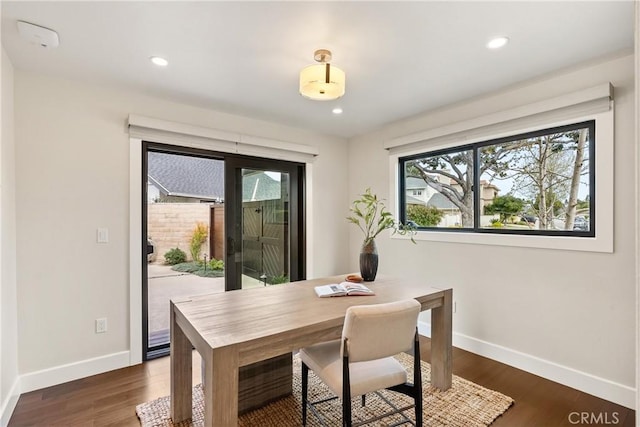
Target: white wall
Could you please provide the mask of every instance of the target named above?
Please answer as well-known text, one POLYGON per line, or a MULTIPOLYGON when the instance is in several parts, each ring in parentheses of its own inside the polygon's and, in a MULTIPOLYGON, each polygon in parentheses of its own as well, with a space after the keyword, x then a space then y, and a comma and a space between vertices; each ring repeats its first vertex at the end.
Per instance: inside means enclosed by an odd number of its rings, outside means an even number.
POLYGON ((46 369, 67 369, 62 366, 129 351, 129 137, 125 124, 130 113, 223 130, 316 146, 320 153, 312 165, 313 183, 310 210, 315 211, 309 233, 313 235, 312 252, 319 256, 311 260, 313 274, 320 276, 346 271, 347 247, 342 242, 348 231, 343 210, 334 208, 347 206, 346 141, 270 123, 183 105, 160 99, 109 88, 101 88, 15 70, 15 111, 18 236, 17 259, 18 268, 19 368, 21 375, 29 379, 29 384, 41 384, 34 377, 44 378, 51 372, 46 369), (94 319, 108 317, 109 331, 105 334, 94 334, 94 319), (96 244, 96 227, 109 228, 110 244, 96 244))
POLYGON ((2 50, 1 69, 1 85, 0 92, 1 103, 0 176, 0 327, 0 425, 6 425, 19 395, 18 369, 17 332, 16 261, 16 241, 15 172, 14 163, 15 155, 14 132, 14 74, 13 67, 3 48, 2 50))
MULTIPOLYGON (((420 277, 430 284, 453 287, 458 310, 454 317, 454 344, 491 356, 626 405, 633 406, 635 397, 635 214, 634 87, 634 56, 624 56, 604 63, 594 64, 524 84, 484 97, 471 100, 386 126, 377 132, 355 138, 349 142, 349 157, 367 168, 350 168, 349 191, 352 198, 367 187, 389 199, 389 156, 381 144, 389 139, 496 112, 610 81, 615 85, 615 227, 614 254, 419 241, 416 247, 407 241, 382 237, 379 242, 380 272, 420 277)), ((351 229, 350 252, 358 252, 361 238, 356 229, 351 229)), ((352 261, 352 270, 358 266, 352 261)))

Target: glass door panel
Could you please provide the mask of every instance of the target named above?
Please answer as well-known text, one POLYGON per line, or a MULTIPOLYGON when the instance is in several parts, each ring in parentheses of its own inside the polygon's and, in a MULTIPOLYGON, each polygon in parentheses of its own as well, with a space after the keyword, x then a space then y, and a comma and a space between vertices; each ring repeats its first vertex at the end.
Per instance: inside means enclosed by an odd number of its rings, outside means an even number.
POLYGON ((242 159, 232 165, 227 161, 229 186, 226 190, 235 192, 232 198, 227 192, 226 215, 234 221, 228 224, 227 243, 227 290, 244 289, 260 286, 269 286, 301 279, 303 269, 299 266, 303 257, 298 251, 300 244, 299 224, 301 216, 299 206, 301 186, 299 165, 276 161, 242 159))
POLYGON ((247 288, 289 282, 289 247, 288 243, 289 191, 289 174, 276 171, 266 171, 243 168, 241 173, 243 193, 241 216, 242 232, 241 263, 241 288, 247 288))
POLYGON ((223 223, 224 175, 224 160, 206 157, 202 154, 184 151, 174 151, 158 145, 146 144, 146 192, 144 229, 147 246, 147 259, 145 265, 145 278, 143 282, 145 319, 143 325, 147 358, 166 354, 169 346, 169 300, 225 291, 224 268, 217 260, 224 260, 223 243, 224 227, 223 223))

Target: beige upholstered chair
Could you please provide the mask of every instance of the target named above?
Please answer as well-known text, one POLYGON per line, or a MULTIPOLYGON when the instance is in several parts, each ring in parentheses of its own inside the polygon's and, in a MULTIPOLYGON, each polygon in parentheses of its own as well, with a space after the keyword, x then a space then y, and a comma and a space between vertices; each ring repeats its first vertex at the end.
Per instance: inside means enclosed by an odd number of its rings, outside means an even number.
MULTIPOLYGON (((415 416, 415 426, 422 426, 422 390, 419 346, 417 330, 417 319, 422 305, 413 299, 384 304, 353 306, 347 310, 341 339, 312 346, 300 350, 302 365, 302 411, 303 425, 306 425, 307 406, 318 402, 307 402, 308 370, 311 369, 331 390, 343 403, 343 426, 352 426, 351 417, 351 397, 362 396, 362 405, 365 406, 365 394, 383 389, 388 389, 406 394, 414 398, 415 416), (413 384, 407 383, 407 372, 393 355, 414 349, 414 373, 413 384)), ((393 410, 388 415, 398 412, 393 410)))

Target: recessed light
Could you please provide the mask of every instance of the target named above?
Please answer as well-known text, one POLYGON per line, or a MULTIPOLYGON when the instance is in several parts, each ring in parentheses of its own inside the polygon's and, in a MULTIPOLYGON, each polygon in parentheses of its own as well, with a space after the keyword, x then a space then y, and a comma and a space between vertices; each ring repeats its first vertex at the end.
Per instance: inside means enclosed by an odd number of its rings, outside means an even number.
POLYGON ((152 63, 158 66, 165 67, 168 65, 168 61, 164 58, 156 56, 151 56, 150 59, 152 63))
POLYGON ((343 113, 343 109, 339 107, 335 107, 334 109, 333 107, 332 113, 338 115, 343 113))
POLYGON ((501 37, 497 37, 490 40, 487 44, 487 48, 492 49, 497 49, 502 47, 506 45, 509 41, 510 40, 506 37, 502 36, 501 37))

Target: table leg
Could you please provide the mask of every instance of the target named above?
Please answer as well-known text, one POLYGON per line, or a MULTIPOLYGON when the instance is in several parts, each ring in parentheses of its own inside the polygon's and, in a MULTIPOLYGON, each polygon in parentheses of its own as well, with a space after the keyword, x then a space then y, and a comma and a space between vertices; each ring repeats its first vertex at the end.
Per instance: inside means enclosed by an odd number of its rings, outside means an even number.
POLYGON ((226 348, 217 349, 203 357, 205 361, 204 387, 205 411, 205 427, 224 426, 236 426, 238 421, 238 382, 239 362, 237 349, 234 347, 224 347, 226 348))
POLYGON ((452 289, 444 290, 443 304, 442 306, 431 310, 431 320, 432 326, 431 335, 431 384, 436 387, 442 390, 446 390, 450 388, 452 383, 452 289))
POLYGON ((191 344, 176 321, 173 302, 170 306, 170 348, 171 408, 171 417, 174 424, 192 417, 192 346, 191 344))

